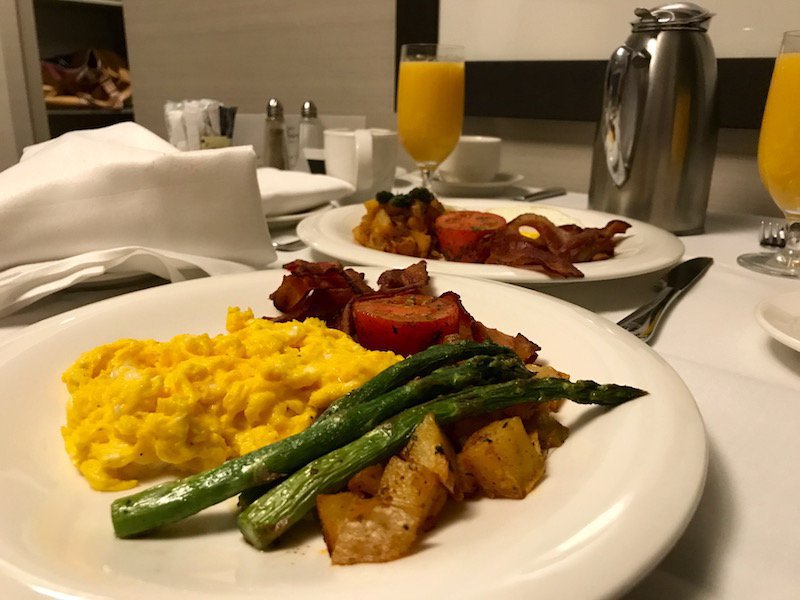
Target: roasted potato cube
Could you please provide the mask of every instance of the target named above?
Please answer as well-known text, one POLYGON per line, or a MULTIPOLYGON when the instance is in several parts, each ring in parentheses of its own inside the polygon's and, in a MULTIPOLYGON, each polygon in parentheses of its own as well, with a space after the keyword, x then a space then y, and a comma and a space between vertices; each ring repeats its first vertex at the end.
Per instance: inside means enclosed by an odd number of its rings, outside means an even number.
POLYGON ((463 446, 471 435, 483 427, 497 419, 492 418, 486 414, 470 417, 460 419, 448 427, 448 433, 449 439, 453 440, 459 448, 463 446))
POLYGON ((416 520, 417 526, 425 530, 430 529, 435 523, 436 517, 444 505, 447 497, 446 491, 436 475, 423 466, 410 463, 396 456, 391 458, 385 467, 378 496, 384 503, 400 507, 416 520))
POLYGON ((332 495, 318 495, 317 504, 318 511, 323 527, 323 536, 334 564, 352 564, 366 562, 383 562, 400 558, 409 552, 420 531, 431 527, 447 498, 447 492, 435 474, 423 466, 410 463, 396 456, 391 458, 383 470, 377 495, 370 497, 364 497, 353 491, 332 495))
POLYGON ((543 405, 531 404, 521 404, 507 407, 476 416, 458 420, 454 424, 450 426, 449 431, 451 438, 462 448, 471 435, 480 429, 495 421, 516 416, 520 417, 524 424, 535 418, 543 405))
POLYGON ((323 537, 329 553, 332 553, 336 543, 340 529, 348 517, 349 510, 354 501, 360 497, 356 494, 351 492, 344 492, 340 493, 327 495, 318 495, 316 499, 316 505, 318 514, 322 528, 323 537))
POLYGON ((464 497, 471 497, 477 494, 480 490, 478 483, 473 474, 468 470, 468 466, 464 461, 463 455, 459 453, 457 457, 459 483, 458 485, 464 497))
POLYGON ((418 521, 399 506, 385 504, 379 497, 367 498, 356 497, 350 507, 351 513, 340 528, 331 556, 332 563, 342 565, 369 562, 384 562, 394 560, 408 554, 416 539, 418 530, 418 521))
POLYGON ((401 453, 401 457, 410 463, 423 466, 436 475, 439 480, 451 495, 458 500, 462 499, 463 495, 458 487, 456 455, 451 443, 441 430, 432 414, 428 414, 416 428, 409 442, 401 453))
POLYGON ((537 418, 534 429, 531 432, 531 441, 535 437, 541 448, 545 452, 553 448, 560 447, 568 437, 569 433, 569 429, 558 421, 551 413, 542 411, 537 418))
POLYGON ((378 493, 380 486, 380 482, 383 472, 383 467, 380 463, 365 468, 354 475, 350 480, 347 485, 349 491, 365 496, 373 496, 378 493))
POLYGON ((533 373, 536 378, 554 378, 569 379, 569 374, 560 371, 549 365, 543 365, 533 363, 535 364, 527 364, 526 368, 533 373))
POLYGON ((544 475, 545 467, 544 457, 539 450, 537 438, 535 445, 531 442, 519 416, 493 422, 474 433, 465 443, 460 456, 461 464, 465 471, 474 477, 482 491, 489 497, 524 498, 544 475))

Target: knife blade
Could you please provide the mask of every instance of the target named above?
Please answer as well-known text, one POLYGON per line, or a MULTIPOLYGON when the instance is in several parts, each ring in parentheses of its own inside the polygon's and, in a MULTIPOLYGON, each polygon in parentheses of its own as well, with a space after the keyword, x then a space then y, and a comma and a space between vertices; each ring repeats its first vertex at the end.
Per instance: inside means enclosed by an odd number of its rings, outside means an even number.
POLYGON ((661 289, 655 297, 618 322, 620 326, 646 342, 651 339, 668 307, 706 272, 713 263, 713 259, 709 257, 698 257, 683 262, 670 269, 661 280, 661 289))

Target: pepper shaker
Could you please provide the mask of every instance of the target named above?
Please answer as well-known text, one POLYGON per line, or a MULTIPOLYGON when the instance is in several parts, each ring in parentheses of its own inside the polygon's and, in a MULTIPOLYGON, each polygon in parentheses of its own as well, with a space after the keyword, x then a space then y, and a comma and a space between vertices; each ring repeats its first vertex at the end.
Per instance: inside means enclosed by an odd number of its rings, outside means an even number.
POLYGON ((288 147, 286 133, 286 126, 283 113, 283 108, 280 102, 275 98, 270 98, 267 103, 266 110, 266 116, 262 162, 263 166, 286 170, 289 166, 288 147))

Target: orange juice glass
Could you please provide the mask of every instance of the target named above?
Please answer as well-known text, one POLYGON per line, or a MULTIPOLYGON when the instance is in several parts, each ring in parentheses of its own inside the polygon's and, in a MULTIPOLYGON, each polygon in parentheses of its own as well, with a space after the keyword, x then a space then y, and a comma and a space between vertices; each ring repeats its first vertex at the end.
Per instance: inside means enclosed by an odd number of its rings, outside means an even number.
POLYGON ((455 147, 458 141, 463 123, 464 105, 464 47, 435 44, 408 44, 402 46, 398 80, 397 101, 397 128, 401 142, 420 170, 424 187, 429 187, 430 175, 455 147))
POLYGON ((774 67, 760 132, 758 151, 758 161, 761 180, 774 201, 786 216, 786 247, 779 252, 746 254, 738 258, 739 264, 756 271, 773 275, 800 277, 800 108, 797 103, 800 96, 800 31, 784 32, 782 45, 774 67))
POLYGON ((800 108, 797 103, 800 98, 800 47, 797 52, 781 54, 777 57, 770 87, 759 139, 758 160, 761 179, 775 202, 782 210, 800 216, 800 108))

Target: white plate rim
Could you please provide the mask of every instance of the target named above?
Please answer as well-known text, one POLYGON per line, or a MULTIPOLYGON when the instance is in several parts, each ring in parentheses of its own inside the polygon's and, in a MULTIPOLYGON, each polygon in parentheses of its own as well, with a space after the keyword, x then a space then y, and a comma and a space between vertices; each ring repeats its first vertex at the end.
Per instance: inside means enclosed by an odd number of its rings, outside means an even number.
MULTIPOLYGON (((553 315, 577 320, 576 326, 586 327, 597 338, 641 362, 624 368, 634 371, 648 369, 653 380, 668 381, 670 385, 659 387, 648 401, 648 410, 656 409, 660 418, 652 431, 676 444, 675 455, 664 456, 665 447, 659 450, 658 461, 667 471, 649 473, 646 481, 639 481, 640 487, 620 491, 620 499, 612 506, 623 508, 600 533, 586 532, 586 539, 574 540, 565 560, 545 561, 536 572, 510 572, 507 580, 496 582, 503 598, 528 598, 531 591, 548 590, 560 597, 605 597, 628 590, 663 557, 683 531, 695 509, 703 488, 707 461, 707 449, 702 419, 690 392, 671 367, 650 348, 612 323, 584 309, 533 291, 501 283, 470 280, 445 275, 433 277, 444 287, 480 295, 504 295, 545 308, 553 315), (595 578, 575 577, 575 561, 597 572, 595 578), (622 552, 625 559, 603 560, 612 548, 622 552)), ((29 327, 24 333, 0 348, 0 375, 9 368, 8 364, 21 354, 74 331, 81 332, 109 318, 118 324, 117 316, 152 305, 151 310, 158 310, 179 300, 210 294, 226 296, 236 290, 253 292, 264 284, 275 283, 285 271, 273 270, 195 280, 149 289, 106 300, 56 316, 29 327)), ((78 590, 18 568, 7 552, 0 564, 0 590, 17 590, 20 583, 67 594, 86 593, 87 598, 106 598, 87 589, 78 590)), ((369 565, 353 569, 357 576, 381 580, 380 565, 369 565)), ((375 598, 407 598, 395 588, 375 587, 375 598)), ((257 595, 235 593, 206 597, 244 598, 256 597, 267 591, 259 586, 257 595)), ((156 586, 160 598, 185 597, 184 590, 166 590, 174 593, 164 596, 162 587, 156 586)), ((131 587, 131 597, 152 587, 150 582, 140 582, 143 588, 131 587)), ((383 565, 387 576, 404 565, 400 562, 383 565)), ((373 281, 380 269, 360 268, 373 281)), ((637 454, 636 463, 649 460, 654 458, 646 452, 637 454)), ((336 591, 331 597, 349 597, 345 589, 336 591)), ((615 410, 644 410, 631 404, 615 410)), ((590 522, 600 527, 605 514, 590 522)), ((469 590, 462 590, 463 597, 481 597, 470 595, 469 590)), ((337 572, 333 579, 350 576, 337 572)), ((128 542, 114 540, 109 544, 124 544, 128 542)), ((249 547, 253 557, 261 556, 249 547)), ((224 297, 221 305, 229 303, 224 297)))
POLYGON ((795 336, 781 327, 782 324, 775 313, 779 311, 785 313, 790 317, 800 320, 800 292, 792 291, 762 300, 756 307, 755 311, 756 319, 762 329, 777 341, 795 350, 800 352, 800 336, 795 336), (798 307, 796 313, 787 313, 786 306, 793 306, 798 307))
MULTIPOLYGON (((584 278, 553 279, 540 272, 501 265, 467 264, 440 260, 428 260, 428 272, 469 277, 479 277, 503 282, 542 285, 560 285, 625 278, 658 271, 676 264, 684 254, 684 243, 672 233, 644 222, 617 215, 584 209, 569 208, 541 203, 527 203, 532 212, 538 208, 554 209, 577 219, 606 222, 612 219, 621 219, 630 223, 631 227, 617 248, 617 256, 608 260, 577 264, 578 268, 584 273, 584 278), (655 252, 657 243, 663 246, 663 253, 655 252), (639 242, 643 237, 646 245, 642 246, 639 242)), ((348 205, 305 218, 297 226, 298 237, 315 250, 334 258, 354 264, 399 268, 404 268, 420 259, 392 254, 364 247, 352 240, 352 236, 336 235, 333 224, 335 219, 347 220, 348 227, 357 225, 364 210, 362 205, 348 205)), ((496 210, 507 207, 520 207, 523 203, 507 200, 449 198, 442 200, 445 204, 472 210, 496 210)))

